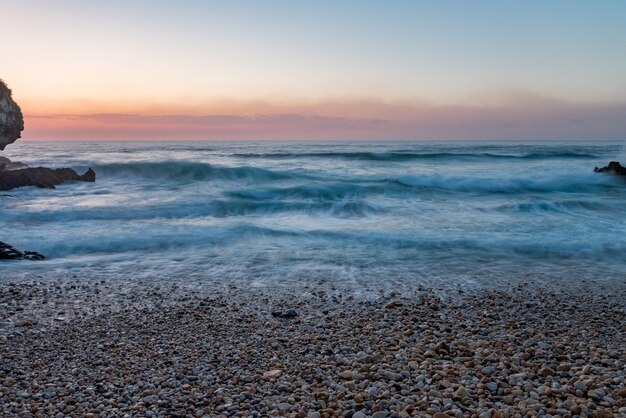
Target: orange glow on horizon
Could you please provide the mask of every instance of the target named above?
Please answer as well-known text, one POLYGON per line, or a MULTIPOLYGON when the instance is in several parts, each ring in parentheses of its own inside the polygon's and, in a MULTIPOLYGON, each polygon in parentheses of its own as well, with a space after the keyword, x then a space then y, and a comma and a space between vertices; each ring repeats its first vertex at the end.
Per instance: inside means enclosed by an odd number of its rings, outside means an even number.
POLYGON ((20 99, 26 122, 25 139, 112 140, 172 140, 183 139, 206 140, 234 140, 276 139, 305 140, 328 139, 340 140, 373 139, 570 139, 623 139, 626 132, 626 104, 582 104, 518 94, 508 100, 481 106, 459 105, 442 106, 425 102, 405 101, 387 102, 368 98, 315 100, 253 101, 218 100, 171 103, 123 100, 112 102, 84 100, 41 101, 20 99))

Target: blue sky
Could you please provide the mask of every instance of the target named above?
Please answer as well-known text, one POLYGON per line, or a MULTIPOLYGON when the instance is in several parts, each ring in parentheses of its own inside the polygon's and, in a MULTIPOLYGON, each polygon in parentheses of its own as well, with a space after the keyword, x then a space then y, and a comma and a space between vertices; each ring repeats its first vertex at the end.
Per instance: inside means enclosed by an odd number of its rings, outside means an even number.
MULTIPOLYGON (((0 74, 22 98, 29 115, 112 113, 137 114, 224 114, 251 115, 292 113, 343 118, 388 119, 394 113, 405 122, 415 110, 442 108, 525 109, 549 102, 554 106, 610 106, 619 108, 626 102, 626 1, 387 1, 194 1, 176 2, 156 1, 58 2, 2 0, 4 32, 15 34, 3 49, 5 56, 16 58, 0 62, 0 74)), ((458 137, 460 126, 449 133, 458 137)))

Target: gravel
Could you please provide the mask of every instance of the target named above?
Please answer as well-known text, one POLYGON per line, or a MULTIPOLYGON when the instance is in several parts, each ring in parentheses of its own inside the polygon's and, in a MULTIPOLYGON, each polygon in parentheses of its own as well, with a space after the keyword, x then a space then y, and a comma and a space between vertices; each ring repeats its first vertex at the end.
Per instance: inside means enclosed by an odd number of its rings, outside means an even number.
POLYGON ((488 417, 557 416, 626 417, 626 320, 624 288, 611 293, 551 290, 521 284, 506 291, 481 290, 440 293, 425 288, 412 294, 384 293, 374 300, 319 286, 309 286, 305 292, 266 288, 241 290, 232 285, 210 289, 195 289, 164 285, 134 285, 73 279, 64 281, 18 283, 0 282, 0 416, 45 417, 248 417, 276 416, 309 417, 488 417))

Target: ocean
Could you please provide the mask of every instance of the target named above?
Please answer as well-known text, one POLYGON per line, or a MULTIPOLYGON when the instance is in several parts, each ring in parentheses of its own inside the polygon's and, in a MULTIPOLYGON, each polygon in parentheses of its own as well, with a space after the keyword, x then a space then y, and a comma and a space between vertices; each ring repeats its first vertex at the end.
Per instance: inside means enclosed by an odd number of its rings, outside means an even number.
POLYGON ((235 284, 243 286, 300 286, 315 283, 363 291, 384 289, 502 287, 526 281, 567 285, 571 281, 623 281, 626 276, 626 179, 594 173, 593 168, 626 157, 625 144, 597 142, 508 143, 486 142, 341 142, 304 143, 300 142, 20 142, 8 147, 3 155, 34 166, 71 167, 82 173, 90 166, 97 172, 97 183, 66 183, 55 190, 24 188, 0 194, 0 239, 22 250, 39 251, 48 257, 45 261, 2 262, 0 278, 86 277, 118 280, 169 281, 196 285, 235 284))

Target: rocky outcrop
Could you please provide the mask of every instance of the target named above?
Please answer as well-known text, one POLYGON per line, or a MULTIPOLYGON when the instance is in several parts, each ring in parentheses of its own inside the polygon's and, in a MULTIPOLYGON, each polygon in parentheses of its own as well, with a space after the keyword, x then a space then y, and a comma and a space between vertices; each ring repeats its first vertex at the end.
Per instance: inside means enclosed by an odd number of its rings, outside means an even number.
POLYGON ((0 156, 0 172, 6 170, 13 170, 18 169, 25 168, 29 167, 25 164, 20 162, 13 162, 8 159, 8 158, 0 156))
MULTIPOLYGON (((21 162, 11 162, 7 157, 0 157, 0 192, 23 186, 34 186, 42 188, 55 188, 55 186, 68 181, 81 181, 94 182, 96 177, 95 173, 91 168, 82 176, 70 168, 53 169, 42 167, 31 168, 21 162)), ((12 143, 21 137, 21 133, 24 128, 23 116, 20 107, 12 98, 11 91, 0 78, 0 150, 4 150, 7 145, 12 143)))
POLYGON ((69 181, 78 181, 95 182, 96 178, 95 172, 90 168, 82 176, 72 169, 68 168, 53 169, 42 167, 29 167, 21 163, 14 163, 5 158, 0 157, 0 191, 5 191, 20 187, 29 186, 34 186, 42 188, 55 188, 55 186, 69 181))
POLYGON ((42 260, 46 258, 43 255, 36 252, 28 251, 23 252, 16 249, 12 246, 6 243, 0 242, 0 261, 5 260, 42 260))
POLYGON ((599 168, 597 167, 594 168, 594 172, 605 173, 623 176, 626 176, 626 167, 622 166, 619 162, 615 161, 611 161, 607 166, 599 168))
POLYGON ((24 128, 23 116, 19 105, 13 100, 11 91, 5 83, 0 78, 0 150, 4 150, 7 145, 12 143, 19 139, 24 128))

